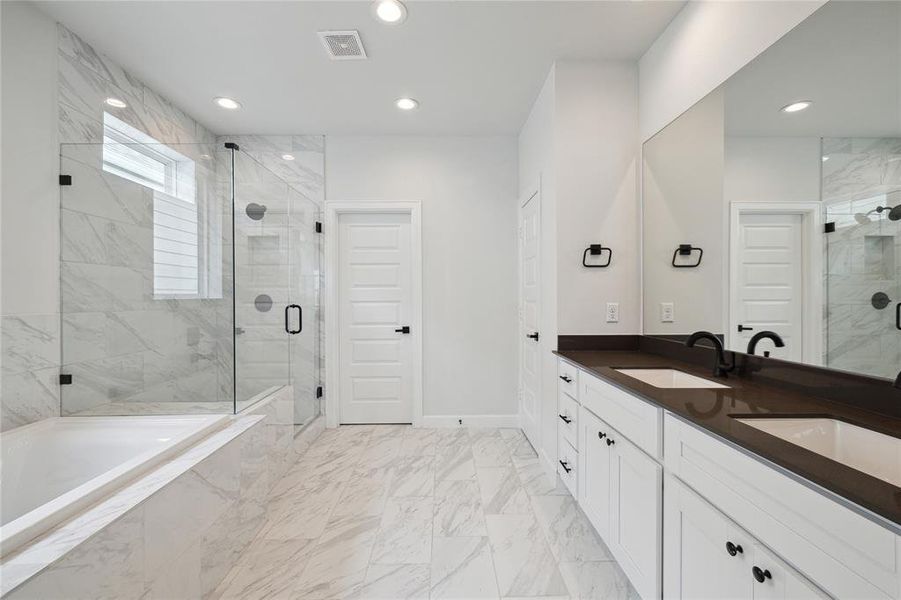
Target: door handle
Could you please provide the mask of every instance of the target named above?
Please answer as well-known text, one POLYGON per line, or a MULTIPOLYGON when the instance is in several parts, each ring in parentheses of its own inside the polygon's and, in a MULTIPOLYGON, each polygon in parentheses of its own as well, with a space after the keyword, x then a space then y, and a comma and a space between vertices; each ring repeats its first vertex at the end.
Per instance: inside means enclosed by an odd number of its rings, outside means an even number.
POLYGON ((737 327, 738 332, 748 331, 752 331, 753 329, 752 327, 748 327, 744 326, 740 323, 737 327))
POLYGON ((412 331, 411 330, 410 326, 402 326, 401 328, 395 329, 395 332, 404 334, 408 334, 412 331))
POLYGON ((526 337, 534 340, 537 341, 539 340, 539 332, 534 332, 530 334, 525 335, 527 336, 526 337))
POLYGON ((302 306, 295 304, 290 304, 285 307, 285 329, 286 333, 291 334, 299 334, 302 330, 302 306), (294 330, 290 329, 289 318, 291 308, 296 308, 298 312, 298 329, 294 330))
POLYGON ((899 302, 896 306, 896 329, 901 330, 901 302, 899 302))

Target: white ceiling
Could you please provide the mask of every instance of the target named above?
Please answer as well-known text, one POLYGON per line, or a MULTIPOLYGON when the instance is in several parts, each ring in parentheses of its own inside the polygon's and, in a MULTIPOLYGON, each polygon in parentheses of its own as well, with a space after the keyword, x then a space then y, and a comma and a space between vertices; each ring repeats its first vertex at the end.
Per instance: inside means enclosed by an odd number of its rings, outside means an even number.
POLYGON ((901 135, 901 2, 829 2, 726 82, 725 91, 726 131, 731 135, 759 136, 876 137, 901 135), (790 114, 780 112, 781 107, 799 100, 811 100, 814 104, 806 110, 790 114))
POLYGON ((217 133, 500 134, 518 133, 554 59, 638 59, 685 3, 680 1, 494 1, 407 1, 408 21, 396 27, 374 21, 367 1, 291 2, 225 1, 67 1, 39 1, 43 10, 107 54, 217 133), (329 61, 315 32, 328 29, 358 29, 370 59, 365 61, 329 61), (244 104, 242 111, 226 112, 211 103, 214 96, 233 96, 244 104), (420 110, 403 114, 392 105, 399 96, 413 96, 422 102, 420 110))

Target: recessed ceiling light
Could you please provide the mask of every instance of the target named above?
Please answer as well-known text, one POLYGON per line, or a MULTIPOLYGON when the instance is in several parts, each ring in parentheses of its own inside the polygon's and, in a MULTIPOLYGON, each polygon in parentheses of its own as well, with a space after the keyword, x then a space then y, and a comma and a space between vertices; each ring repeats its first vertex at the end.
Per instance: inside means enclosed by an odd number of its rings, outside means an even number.
POLYGON ((241 104, 237 101, 233 99, 225 97, 217 97, 213 99, 215 103, 222 108, 231 110, 235 110, 241 108, 241 104))
POLYGON ((409 111, 418 108, 419 103, 416 99, 404 97, 396 100, 396 104, 397 108, 405 111, 409 111))
POLYGON ((812 101, 803 101, 795 102, 783 107, 780 111, 787 113, 792 113, 802 111, 806 109, 812 105, 812 101))
POLYGON ((106 104, 112 107, 119 108, 123 108, 127 107, 127 103, 120 99, 114 97, 110 97, 105 100, 106 104))
POLYGON ((287 161, 291 161, 295 160, 295 157, 291 154, 283 154, 281 157, 282 159, 287 161))
POLYGON ((407 15, 407 11, 405 5, 398 0, 377 0, 373 4, 373 13, 377 19, 385 23, 394 24, 399 24, 404 22, 407 15))

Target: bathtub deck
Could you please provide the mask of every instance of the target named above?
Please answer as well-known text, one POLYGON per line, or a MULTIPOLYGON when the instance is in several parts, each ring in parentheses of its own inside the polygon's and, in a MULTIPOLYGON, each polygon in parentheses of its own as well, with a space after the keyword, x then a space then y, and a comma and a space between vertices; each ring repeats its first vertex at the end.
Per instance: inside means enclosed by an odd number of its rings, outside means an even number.
POLYGON ((617 599, 637 597, 617 564, 565 488, 553 486, 546 477, 533 450, 518 429, 415 429, 403 426, 348 426, 325 431, 272 491, 268 521, 214 594, 215 598, 251 600, 255 598, 507 598, 520 597, 617 599))

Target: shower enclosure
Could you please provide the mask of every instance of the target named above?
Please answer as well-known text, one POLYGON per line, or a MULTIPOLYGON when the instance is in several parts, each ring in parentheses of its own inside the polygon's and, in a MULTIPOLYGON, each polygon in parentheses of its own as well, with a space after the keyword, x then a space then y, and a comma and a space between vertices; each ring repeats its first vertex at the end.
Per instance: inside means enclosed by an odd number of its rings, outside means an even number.
POLYGON ((823 138, 822 143, 822 194, 827 225, 826 242, 826 343, 824 363, 828 367, 894 379, 901 364, 901 138, 823 138))
POLYGON ((319 339, 320 237, 316 232, 318 205, 233 144, 160 144, 122 123, 105 127, 103 144, 65 144, 61 146, 60 286, 62 355, 61 406, 62 415, 144 415, 240 412, 283 386, 294 386, 294 423, 301 426, 319 415, 319 339))

